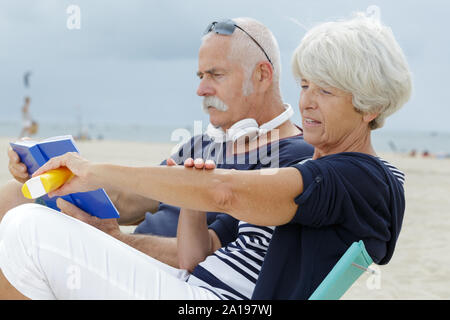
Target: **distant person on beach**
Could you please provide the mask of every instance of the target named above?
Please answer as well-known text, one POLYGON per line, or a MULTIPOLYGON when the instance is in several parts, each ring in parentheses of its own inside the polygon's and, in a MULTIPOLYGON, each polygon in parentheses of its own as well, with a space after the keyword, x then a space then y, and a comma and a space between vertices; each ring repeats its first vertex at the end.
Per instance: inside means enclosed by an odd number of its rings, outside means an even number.
MULTIPOLYGON (((237 26, 225 23, 211 24, 208 31, 203 37, 199 52, 198 69, 199 85, 196 93, 203 99, 202 110, 209 114, 211 124, 205 134, 195 136, 170 157, 178 164, 183 164, 186 159, 191 158, 214 161, 219 168, 250 170, 288 166, 312 156, 313 147, 303 140, 302 131, 290 121, 293 111, 291 107, 283 102, 280 91, 280 77, 281 69, 279 48, 273 34, 261 23, 249 18, 237 18, 230 22, 237 26), (261 130, 261 135, 250 142, 243 137, 237 138, 242 133, 235 129, 237 123, 242 124, 237 128, 246 129, 244 133, 256 135, 261 130), (250 127, 243 126, 241 120, 252 123, 250 127), (229 35, 230 27, 235 27, 234 31, 229 35), (238 150, 237 145, 244 146, 243 150, 238 150)), ((119 223, 123 225, 134 225, 139 223, 133 235, 123 234, 121 240, 141 251, 174 266, 178 266, 176 235, 180 208, 166 203, 111 188, 105 189, 121 214, 119 223)), ((10 181, 3 191, 4 198, 9 199, 9 207, 17 205, 25 201, 20 192, 21 184, 29 178, 26 168, 20 161, 19 156, 9 149, 10 171, 17 181, 10 181)), ((205 217, 216 242, 227 241, 222 235, 224 230, 229 230, 236 236, 239 226, 239 221, 226 214, 218 212, 209 212, 205 217)), ((64 211, 77 210, 64 204, 64 211)), ((254 242, 259 238, 256 229, 254 242)))
MULTIPOLYGON (((314 156, 289 167, 272 170, 236 170, 214 169, 214 163, 187 158, 184 168, 168 159, 169 166, 133 167, 92 163, 74 152, 53 158, 37 171, 36 175, 66 165, 75 177, 51 195, 56 196, 111 186, 182 207, 178 231, 179 269, 173 268, 135 250, 100 231, 115 235, 120 234, 116 220, 100 220, 81 212, 72 212, 68 216, 37 204, 25 204, 10 210, 0 223, 0 268, 0 297, 47 299, 99 299, 116 298, 149 299, 307 299, 353 242, 363 240, 368 252, 376 264, 387 264, 392 257, 401 228, 405 209, 404 174, 386 161, 378 157, 371 143, 371 131, 383 127, 386 118, 403 106, 411 95, 411 75, 404 55, 390 29, 375 19, 361 14, 350 20, 324 23, 309 30, 294 53, 292 61, 293 73, 302 85, 299 104, 305 140, 314 146, 314 156), (207 211, 226 212, 241 222, 237 236, 224 243, 214 240, 205 223, 207 211), (73 268, 81 275, 74 283, 67 280, 73 277, 73 268)), ((220 61, 233 30, 233 24, 225 23, 221 26, 224 37, 211 36, 224 46, 213 55, 220 61)), ((272 68, 267 64, 258 64, 252 88, 256 94, 261 88, 260 76, 271 74, 272 68)), ((212 65, 199 63, 199 73, 205 75, 212 65)), ((211 83, 204 76, 199 86, 211 83)))
POLYGON ((29 108, 30 108, 30 104, 31 100, 30 97, 26 96, 25 99, 24 104, 21 111, 22 111, 22 129, 20 133, 19 138, 25 137, 26 136, 30 137, 36 134, 38 130, 38 126, 37 122, 32 119, 29 108))

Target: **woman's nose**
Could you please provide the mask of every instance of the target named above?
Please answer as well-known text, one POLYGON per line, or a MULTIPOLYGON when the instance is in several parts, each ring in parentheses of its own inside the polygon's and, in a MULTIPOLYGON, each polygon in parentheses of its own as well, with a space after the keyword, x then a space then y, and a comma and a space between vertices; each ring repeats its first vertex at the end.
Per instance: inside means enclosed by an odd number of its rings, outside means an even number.
POLYGON ((299 103, 300 111, 306 109, 312 109, 317 108, 317 95, 313 90, 307 89, 309 90, 302 90, 299 103))

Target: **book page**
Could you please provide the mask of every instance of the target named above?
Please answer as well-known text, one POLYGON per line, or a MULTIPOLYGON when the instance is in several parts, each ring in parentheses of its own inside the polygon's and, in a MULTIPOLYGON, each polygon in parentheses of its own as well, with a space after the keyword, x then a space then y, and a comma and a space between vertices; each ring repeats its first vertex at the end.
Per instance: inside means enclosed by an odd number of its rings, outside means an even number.
POLYGON ((11 143, 13 143, 13 144, 29 147, 31 147, 37 144, 38 142, 39 141, 31 140, 19 140, 11 143))
POLYGON ((65 140, 71 140, 75 145, 75 140, 74 140, 72 135, 62 135, 60 136, 56 136, 47 138, 39 141, 30 139, 24 140, 18 140, 11 143, 13 143, 19 145, 27 146, 30 147, 35 145, 39 143, 56 141, 65 140))
POLYGON ((72 135, 63 135, 61 136, 56 136, 47 138, 40 141, 41 142, 47 142, 63 140, 72 140, 72 142, 75 142, 72 135))

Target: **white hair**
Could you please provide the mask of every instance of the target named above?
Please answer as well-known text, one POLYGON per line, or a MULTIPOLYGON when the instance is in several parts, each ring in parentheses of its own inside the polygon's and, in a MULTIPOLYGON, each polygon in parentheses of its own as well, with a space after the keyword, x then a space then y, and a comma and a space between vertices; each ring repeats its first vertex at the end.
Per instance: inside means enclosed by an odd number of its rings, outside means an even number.
POLYGON ((292 67, 294 75, 297 79, 306 79, 320 86, 337 88, 352 94, 354 108, 363 114, 370 113, 380 113, 369 125, 372 130, 383 126, 386 118, 404 105, 410 99, 412 88, 411 74, 405 57, 390 28, 381 24, 376 18, 367 17, 362 13, 357 13, 354 18, 346 21, 327 22, 319 25, 308 31, 295 51, 292 58, 292 67))
MULTIPOLYGON (((246 33, 238 28, 236 28, 232 35, 231 46, 229 52, 229 58, 240 63, 244 71, 245 79, 243 85, 243 95, 249 95, 253 89, 251 79, 254 70, 257 64, 263 61, 268 61, 263 52, 246 33)), ((256 40, 264 50, 270 59, 273 65, 273 82, 278 89, 281 72, 280 52, 278 44, 272 32, 260 22, 254 19, 246 17, 232 19, 238 26, 244 30, 256 40)), ((207 33, 202 39, 203 42, 214 33, 207 33)))

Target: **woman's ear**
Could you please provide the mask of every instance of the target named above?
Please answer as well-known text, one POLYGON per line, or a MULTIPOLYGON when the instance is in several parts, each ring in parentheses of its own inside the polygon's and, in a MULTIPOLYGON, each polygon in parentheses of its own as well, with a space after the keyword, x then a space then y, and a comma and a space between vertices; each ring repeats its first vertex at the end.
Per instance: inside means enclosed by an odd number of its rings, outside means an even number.
POLYGON ((363 121, 367 123, 370 123, 371 122, 378 117, 379 113, 367 113, 363 114, 363 121))

